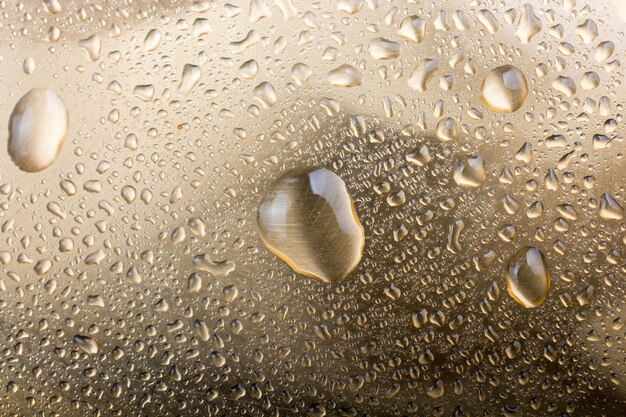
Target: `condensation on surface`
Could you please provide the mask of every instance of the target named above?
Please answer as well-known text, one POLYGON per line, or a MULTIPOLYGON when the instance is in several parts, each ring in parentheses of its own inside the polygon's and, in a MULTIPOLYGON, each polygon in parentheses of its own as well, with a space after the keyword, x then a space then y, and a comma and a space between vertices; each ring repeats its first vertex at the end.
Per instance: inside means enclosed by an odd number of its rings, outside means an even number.
POLYGON ((621 416, 626 406, 624 351, 625 250, 624 76, 626 9, 621 1, 522 1, 253 0, 247 1, 170 0, 29 0, 0 2, 0 121, 5 133, 0 154, 0 416, 475 416, 621 416), (284 241, 290 250, 306 243, 306 257, 276 255, 264 242, 257 220, 264 195, 283 175, 309 167, 329 172, 344 203, 354 204, 348 224, 364 232, 344 245, 333 238, 343 226, 311 198, 298 209, 298 226, 315 232, 284 241), (341 260, 317 280, 297 272, 302 260, 341 260), (342 256, 347 247, 358 249, 347 263, 342 256))

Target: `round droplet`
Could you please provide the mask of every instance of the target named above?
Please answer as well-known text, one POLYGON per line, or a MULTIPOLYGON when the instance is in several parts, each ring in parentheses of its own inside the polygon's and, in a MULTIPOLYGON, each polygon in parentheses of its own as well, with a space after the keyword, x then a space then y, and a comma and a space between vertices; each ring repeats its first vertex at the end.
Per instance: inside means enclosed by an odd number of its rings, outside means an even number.
POLYGON ((525 246, 518 250, 510 259, 507 265, 507 271, 506 275, 508 292, 511 297, 521 305, 527 308, 533 308, 542 304, 547 297, 550 289, 550 275, 546 261, 542 252, 536 247, 525 246))
POLYGON ((10 117, 9 126, 8 152, 15 164, 22 170, 28 172, 39 172, 53 164, 57 158, 68 133, 69 123, 69 115, 66 105, 53 89, 36 88, 25 94, 17 103, 10 117))
POLYGON ((517 110, 522 106, 528 95, 528 88, 525 76, 520 70, 513 66, 509 65, 504 65, 490 70, 485 77, 481 86, 481 91, 480 95, 482 103, 489 109, 496 112, 513 112, 517 110))
POLYGON ((267 190, 259 206, 257 220, 262 239, 268 248, 287 263, 297 272, 327 282, 338 282, 348 276, 356 267, 360 261, 365 241, 364 231, 356 213, 353 203, 343 180, 333 172, 323 168, 306 168, 288 171, 274 181, 267 190))

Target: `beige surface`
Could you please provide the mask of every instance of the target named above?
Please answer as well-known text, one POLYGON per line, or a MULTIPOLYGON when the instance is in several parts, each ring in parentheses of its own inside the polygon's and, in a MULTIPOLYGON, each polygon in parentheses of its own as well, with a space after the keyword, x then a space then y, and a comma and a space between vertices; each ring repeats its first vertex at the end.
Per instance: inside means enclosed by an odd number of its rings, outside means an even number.
POLYGON ((531 2, 543 29, 525 45, 515 34, 522 1, 365 1, 357 14, 344 12, 360 1, 292 1, 296 14, 288 19, 289 1, 220 2, 162 1, 59 1, 63 10, 52 15, 39 0, 0 3, 0 125, 7 127, 13 106, 32 87, 53 88, 69 107, 70 133, 55 164, 40 173, 20 172, 6 152, 0 153, 0 252, 7 265, 0 265, 0 408, 0 415, 146 415, 315 415, 340 415, 339 408, 351 408, 359 415, 451 415, 461 408, 471 415, 503 415, 503 407, 519 406, 528 415, 617 416, 626 406, 624 379, 625 221, 600 218, 600 198, 606 192, 625 207, 624 113, 624 4, 617 1, 531 2), (256 208, 268 184, 287 169, 323 165, 345 181, 367 235, 362 261, 342 283, 328 284, 300 276, 263 246, 256 227, 256 208), (552 276, 551 291, 541 307, 526 310, 506 294, 505 267, 510 256, 526 244, 542 249, 552 276), (480 102, 480 85, 489 70, 509 63, 524 72, 530 93, 516 113, 492 113, 480 102), (452 178, 459 159, 482 155, 488 176, 477 188, 460 187, 452 178), (407 82, 416 65, 435 58, 439 69, 423 92, 410 88, 407 82), (426 37, 419 45, 398 35, 399 22, 410 14, 426 20, 426 37), (326 74, 346 63, 363 75, 359 87, 333 87, 326 74), (368 43, 379 36, 401 44, 399 57, 388 60, 372 59, 368 43), (436 139, 437 123, 449 116, 456 124, 456 137, 446 142, 436 139), (587 45, 576 34, 576 26, 593 19, 600 35, 587 45), (432 159, 423 167, 408 163, 405 156, 426 144, 432 159), (569 98, 552 88, 557 76, 570 77, 578 88, 569 98), (602 40, 615 43, 615 52, 604 63, 594 60, 595 48, 602 40), (500 23, 492 35, 477 21, 477 12, 488 9, 500 23), (458 219, 464 222, 457 250, 448 249, 449 227, 458 219), (201 75, 187 96, 194 75, 179 87, 186 63, 201 68, 201 75), (591 70, 599 75, 600 86, 585 91, 580 80, 591 70), (161 33, 160 45, 143 45, 147 33, 156 27, 161 33), (520 204, 517 212, 506 212, 501 201, 508 195, 520 204), (544 208, 538 217, 528 217, 528 208, 539 200, 544 208), (548 147, 550 135, 564 135, 564 147, 548 147), (577 213, 567 219, 556 207, 570 203, 577 213), (607 147, 593 146, 595 133, 612 139, 607 147), (491 251, 496 255, 489 266, 473 260, 491 251), (46 40, 53 25, 61 30, 56 43, 46 40), (551 168, 558 179, 555 191, 545 177, 551 168), (194 267, 194 256, 207 253, 203 268, 194 267), (36 63, 30 76, 22 68, 29 57, 36 63), (518 151, 526 141, 532 146, 532 156, 518 151), (498 180, 506 167, 513 178, 498 180), (257 42, 243 50, 241 40, 257 42), (466 58, 452 68, 462 50, 466 58), (440 22, 445 11, 449 25, 440 22))

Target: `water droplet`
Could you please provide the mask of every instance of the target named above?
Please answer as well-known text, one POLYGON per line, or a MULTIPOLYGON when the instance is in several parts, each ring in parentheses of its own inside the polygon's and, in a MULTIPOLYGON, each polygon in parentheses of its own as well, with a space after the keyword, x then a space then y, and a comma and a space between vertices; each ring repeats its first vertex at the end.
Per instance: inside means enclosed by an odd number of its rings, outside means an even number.
POLYGON ((339 87, 355 87, 361 85, 363 81, 363 75, 355 68, 351 65, 347 64, 344 64, 332 70, 328 74, 328 81, 333 85, 339 87))
POLYGON ((254 98, 258 100, 265 108, 269 108, 275 105, 277 101, 277 96, 273 86, 268 82, 262 82, 253 89, 253 94, 254 98))
POLYGON ((550 275, 546 261, 542 252, 536 247, 525 246, 518 250, 508 261, 506 275, 508 292, 511 297, 521 305, 527 308, 531 308, 539 306, 546 299, 550 289, 550 275))
POLYGON ((576 92, 576 86, 572 78, 564 76, 557 76, 557 78, 553 81, 552 86, 556 91, 568 97, 573 96, 576 92))
POLYGON ((522 6, 521 15, 519 19, 515 34, 521 42, 522 44, 526 44, 542 29, 542 23, 535 14, 533 6, 527 3, 522 6))
POLYGON ((98 346, 95 340, 87 336, 79 335, 75 335, 73 338, 74 343, 76 343, 85 353, 93 355, 98 353, 98 346))
POLYGON ((93 35, 85 39, 79 40, 78 45, 86 51, 91 61, 95 61, 99 59, 101 53, 102 47, 102 41, 98 35, 93 35))
POLYGON ((484 159, 480 156, 476 156, 465 159, 459 161, 453 176, 456 183, 461 186, 468 187, 477 187, 485 181, 487 173, 484 159))
POLYGON ((151 29, 147 34, 144 40, 143 47, 144 51, 152 51, 158 48, 161 42, 162 37, 161 32, 157 29, 151 29))
POLYGON ((297 85, 301 86, 305 84, 308 79, 310 78, 314 71, 308 66, 302 63, 297 63, 292 67, 291 74, 292 78, 293 78, 297 85))
POLYGON ((622 206, 608 193, 604 193, 601 197, 600 202, 600 217, 605 220, 621 220, 624 216, 624 210, 622 206))
POLYGON ((48 167, 55 162, 68 133, 69 123, 69 115, 66 105, 53 89, 36 88, 25 94, 17 103, 10 117, 9 126, 8 152, 15 164, 22 170, 28 172, 38 172, 48 167))
POLYGON ((426 24, 424 19, 415 15, 405 17, 401 22, 399 29, 398 34, 403 37, 414 42, 418 43, 422 42, 425 38, 426 34, 426 24))
POLYGON ((334 173, 324 168, 308 168, 288 171, 275 180, 268 188, 259 206, 257 220, 263 241, 269 249, 286 262, 297 272, 328 282, 337 282, 347 277, 358 264, 361 258, 365 240, 364 232, 345 184, 341 178, 334 173))
POLYGON ((192 64, 184 64, 181 80, 179 86, 179 91, 183 94, 188 95, 199 81, 202 75, 202 71, 200 67, 192 64))
POLYGON ((408 78, 407 83, 409 86, 411 88, 422 92, 426 90, 429 82, 433 77, 439 68, 437 60, 433 59, 425 59, 416 65, 408 78))
POLYGON ((387 39, 381 37, 377 37, 372 40, 369 45, 369 53, 374 59, 383 60, 392 59, 397 58, 400 54, 400 44, 387 39))
POLYGON ((35 71, 35 66, 36 68, 35 60, 31 57, 29 57, 24 60, 23 65, 23 70, 25 74, 30 75, 35 71))
POLYGON ((511 65, 503 65, 490 70, 485 77, 482 83, 480 91, 480 98, 484 105, 489 109, 496 112, 513 112, 519 109, 524 103, 528 95, 528 88, 525 76, 520 70, 511 65))

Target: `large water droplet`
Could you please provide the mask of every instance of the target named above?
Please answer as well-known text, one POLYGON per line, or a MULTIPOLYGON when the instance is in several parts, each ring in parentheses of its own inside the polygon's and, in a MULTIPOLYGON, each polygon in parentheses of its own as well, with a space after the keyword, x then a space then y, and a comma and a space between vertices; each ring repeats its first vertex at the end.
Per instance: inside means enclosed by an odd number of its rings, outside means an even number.
POLYGON ((468 187, 477 187, 485 181, 487 175, 486 166, 484 159, 480 155, 459 160, 455 171, 453 177, 456 183, 461 186, 468 187))
POLYGON ((69 116, 67 108, 64 102, 53 90, 42 88, 36 88, 25 94, 17 103, 10 117, 9 126, 8 152, 15 164, 22 170, 28 172, 38 172, 50 166, 56 160, 67 135, 69 124, 69 116))
POLYGON ((542 252, 536 247, 525 246, 518 250, 510 259, 507 265, 507 271, 506 275, 508 292, 513 299, 526 308, 531 308, 539 306, 546 299, 550 289, 550 275, 546 261, 542 252))
POLYGON ((355 87, 361 85, 363 80, 363 75, 354 67, 348 64, 344 64, 332 70, 328 74, 328 79, 331 84, 335 86, 342 87, 355 87))
POLYGON ((605 220, 621 220, 624 216, 624 210, 620 204, 608 193, 604 193, 601 197, 600 202, 600 217, 605 220))
POLYGON ((523 73, 515 67, 510 65, 504 65, 490 70, 485 77, 481 86, 481 99, 485 106, 491 110, 497 112, 514 112, 522 106, 528 94, 527 82, 523 73))
POLYGON ((356 213, 353 203, 343 180, 333 172, 323 168, 306 168, 288 171, 274 181, 267 190, 259 206, 257 219, 262 238, 268 248, 291 266, 296 272, 328 282, 339 282, 353 271, 360 261, 365 241, 364 231, 356 213))
POLYGON ((397 58, 400 54, 400 44, 396 42, 380 37, 377 37, 370 42, 369 47, 369 52, 371 56, 375 59, 383 60, 397 58))

